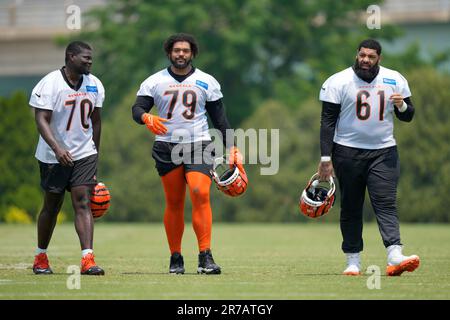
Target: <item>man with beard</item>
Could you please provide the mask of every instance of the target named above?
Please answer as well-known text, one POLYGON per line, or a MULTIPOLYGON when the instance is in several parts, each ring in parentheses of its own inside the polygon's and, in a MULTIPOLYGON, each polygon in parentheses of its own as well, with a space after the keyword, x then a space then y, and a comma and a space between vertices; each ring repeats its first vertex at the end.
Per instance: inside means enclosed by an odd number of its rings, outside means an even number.
POLYGON ((35 156, 38 160, 40 170, 41 186, 45 192, 44 203, 38 219, 38 244, 33 269, 34 274, 52 274, 47 255, 47 250, 64 198, 65 190, 70 192, 75 215, 75 226, 81 246, 81 274, 92 275, 104 275, 104 270, 95 264, 93 250, 93 231, 94 225, 93 218, 89 204, 91 191, 96 184, 96 176, 101 130, 101 118, 100 114, 104 98, 104 89, 101 81, 90 73, 92 62, 92 48, 87 44, 76 40, 67 46, 65 54, 65 66, 46 75, 33 89, 29 103, 34 109, 37 128, 40 135, 35 156))
POLYGON ((320 92, 320 99, 323 103, 322 107, 320 137, 321 159, 318 170, 321 180, 326 181, 335 171, 339 181, 341 205, 340 227, 343 238, 342 249, 347 258, 347 268, 342 272, 346 275, 357 275, 361 274, 360 253, 363 249, 362 231, 363 227, 363 205, 367 188, 376 217, 383 243, 387 250, 387 264, 386 275, 391 276, 399 276, 405 271, 413 272, 419 265, 419 256, 403 256, 396 205, 396 194, 400 170, 396 142, 393 136, 394 113, 399 120, 408 122, 412 120, 414 113, 414 108, 411 101, 411 93, 406 79, 396 71, 385 68, 379 65, 381 58, 381 46, 376 40, 368 39, 359 44, 354 65, 328 78, 323 85, 320 92))
POLYGON ((222 101, 221 87, 215 78, 192 65, 192 61, 198 54, 197 40, 191 35, 180 33, 171 36, 164 42, 164 50, 172 65, 147 78, 140 86, 135 103, 132 108, 133 119, 139 124, 144 124, 156 136, 152 152, 156 167, 164 188, 166 203, 164 214, 164 225, 171 255, 169 267, 169 274, 181 274, 185 272, 181 246, 184 229, 184 207, 186 183, 189 189, 192 205, 192 223, 197 239, 199 252, 197 273, 202 274, 221 274, 221 269, 214 261, 211 251, 211 239, 212 213, 210 203, 211 170, 213 166, 213 151, 206 114, 208 113, 215 128, 221 132, 224 144, 230 151, 230 165, 236 165, 241 173, 245 173, 242 163, 242 156, 232 141, 227 141, 226 130, 230 128, 222 101), (149 113, 153 105, 157 106, 158 116, 149 113))

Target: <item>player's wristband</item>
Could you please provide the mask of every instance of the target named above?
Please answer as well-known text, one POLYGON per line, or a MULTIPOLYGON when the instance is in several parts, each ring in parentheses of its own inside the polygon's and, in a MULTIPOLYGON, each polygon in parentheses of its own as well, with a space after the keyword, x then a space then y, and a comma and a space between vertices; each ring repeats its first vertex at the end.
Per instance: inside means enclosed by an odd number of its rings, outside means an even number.
POLYGON ((331 161, 331 157, 329 156, 322 156, 321 158, 321 162, 327 162, 331 161))
POLYGON ((407 108, 407 105, 405 101, 404 100, 402 106, 398 109, 400 113, 401 112, 405 112, 407 108))

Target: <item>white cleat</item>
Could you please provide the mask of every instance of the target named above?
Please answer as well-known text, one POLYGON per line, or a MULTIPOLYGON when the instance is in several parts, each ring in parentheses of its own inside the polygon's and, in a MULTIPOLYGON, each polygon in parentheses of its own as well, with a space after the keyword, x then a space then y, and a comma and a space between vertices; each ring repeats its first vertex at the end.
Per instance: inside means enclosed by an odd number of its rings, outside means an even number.
POLYGON ((346 253, 347 261, 347 268, 343 271, 343 275, 345 275, 356 276, 361 275, 360 268, 360 254, 358 253, 346 253))
POLYGON ((412 272, 419 267, 420 263, 420 259, 418 255, 404 256, 402 253, 402 247, 399 245, 392 245, 387 248, 388 258, 388 264, 386 270, 386 275, 391 276, 400 276, 404 271, 412 272))

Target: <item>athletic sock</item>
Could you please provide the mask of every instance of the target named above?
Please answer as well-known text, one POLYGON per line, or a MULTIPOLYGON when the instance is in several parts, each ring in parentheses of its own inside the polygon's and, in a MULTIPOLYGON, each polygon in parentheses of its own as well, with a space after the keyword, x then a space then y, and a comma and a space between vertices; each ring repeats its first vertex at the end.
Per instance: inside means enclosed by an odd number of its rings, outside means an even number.
POLYGON ((85 249, 81 251, 82 255, 82 257, 83 257, 90 253, 93 253, 93 250, 91 249, 85 249))
POLYGON ((47 249, 42 249, 38 247, 37 247, 35 251, 36 255, 38 255, 42 253, 46 253, 47 251, 47 249))

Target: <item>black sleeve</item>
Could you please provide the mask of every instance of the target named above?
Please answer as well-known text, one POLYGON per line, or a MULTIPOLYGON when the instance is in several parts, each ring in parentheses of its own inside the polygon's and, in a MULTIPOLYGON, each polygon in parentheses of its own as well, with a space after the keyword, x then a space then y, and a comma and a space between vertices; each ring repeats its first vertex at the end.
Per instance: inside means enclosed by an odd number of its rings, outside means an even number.
POLYGON ((401 121, 410 122, 413 118, 415 111, 414 107, 410 98, 411 97, 408 97, 403 99, 407 105, 407 109, 403 112, 400 112, 397 107, 394 106, 394 111, 397 118, 401 121))
POLYGON ((144 124, 141 119, 142 114, 150 111, 154 104, 154 100, 153 97, 147 96, 137 96, 136 100, 133 106, 132 107, 132 116, 134 120, 135 121, 139 124, 144 124))
POLYGON ((228 141, 226 133, 226 129, 231 129, 231 127, 225 113, 225 108, 221 99, 214 101, 207 101, 205 107, 208 114, 214 127, 220 131, 222 135, 222 139, 225 146, 228 148, 234 145, 234 138, 232 141, 228 141))
POLYGON ((331 156, 333 147, 333 141, 335 130, 336 123, 340 113, 341 108, 341 104, 335 104, 328 102, 323 102, 322 105, 321 121, 320 132, 320 142, 321 156, 331 156))

